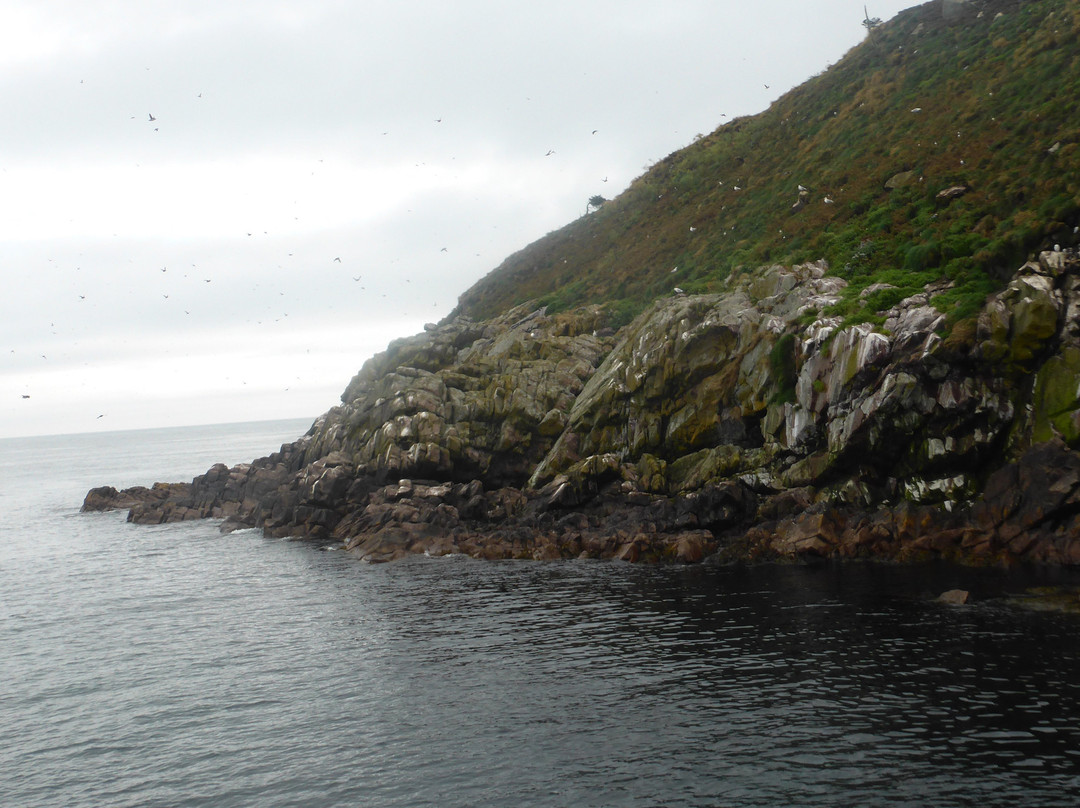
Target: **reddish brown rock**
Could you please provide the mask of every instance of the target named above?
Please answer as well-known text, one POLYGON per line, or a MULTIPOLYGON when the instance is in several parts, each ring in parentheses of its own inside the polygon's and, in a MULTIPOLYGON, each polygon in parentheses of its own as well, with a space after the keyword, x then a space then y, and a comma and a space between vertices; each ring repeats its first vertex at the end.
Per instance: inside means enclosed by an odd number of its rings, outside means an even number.
POLYGON ((692 564, 699 563, 716 549, 717 543, 714 536, 708 531, 694 531, 681 534, 674 541, 674 558, 681 563, 692 564))
POLYGON ((952 605, 964 605, 969 601, 970 594, 967 590, 953 589, 942 593, 937 599, 941 603, 952 605))
POLYGON ((840 543, 840 538, 843 532, 843 520, 837 512, 823 513, 803 514, 781 520, 777 525, 774 546, 775 550, 783 555, 809 555, 828 556, 840 543))

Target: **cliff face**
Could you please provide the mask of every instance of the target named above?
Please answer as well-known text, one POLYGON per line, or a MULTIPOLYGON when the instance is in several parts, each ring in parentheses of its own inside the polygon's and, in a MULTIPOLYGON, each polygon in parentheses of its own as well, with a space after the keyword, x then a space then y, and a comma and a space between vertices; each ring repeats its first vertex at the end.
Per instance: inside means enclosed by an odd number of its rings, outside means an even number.
POLYGON ((1019 269, 1003 291, 989 298, 978 319, 943 336, 943 317, 929 302, 934 286, 881 312, 884 326, 848 325, 823 313, 843 295, 846 281, 828 275, 824 263, 771 267, 733 276, 723 294, 664 297, 615 335, 598 307, 553 316, 524 306, 483 323, 460 317, 393 345, 366 364, 345 390, 343 404, 318 419, 307 435, 268 457, 229 469, 218 465, 189 484, 128 493, 95 488, 84 507, 133 506, 128 519, 142 523, 205 517, 223 518, 225 529, 256 527, 276 536, 300 536, 339 542, 359 557, 376 562, 417 552, 539 558, 589 556, 697 561, 714 552, 727 559, 811 555, 913 559, 932 555, 977 562, 1016 559, 1080 563, 1080 432, 1080 262, 1065 252, 1047 252, 1019 269))
POLYGON ((940 556, 978 562, 1020 559, 1080 564, 1080 270, 1074 251, 1080 241, 1080 137, 1075 123, 1080 94, 1080 10, 1060 0, 992 0, 946 3, 936 0, 897 15, 827 71, 786 94, 762 114, 730 122, 656 164, 616 199, 514 255, 460 297, 457 317, 397 343, 362 367, 335 408, 318 419, 306 436, 265 458, 230 469, 218 465, 188 484, 89 492, 84 508, 128 507, 137 523, 216 516, 226 526, 338 542, 363 559, 384 560, 415 552, 459 552, 488 557, 749 558, 804 555, 898 558, 940 556))

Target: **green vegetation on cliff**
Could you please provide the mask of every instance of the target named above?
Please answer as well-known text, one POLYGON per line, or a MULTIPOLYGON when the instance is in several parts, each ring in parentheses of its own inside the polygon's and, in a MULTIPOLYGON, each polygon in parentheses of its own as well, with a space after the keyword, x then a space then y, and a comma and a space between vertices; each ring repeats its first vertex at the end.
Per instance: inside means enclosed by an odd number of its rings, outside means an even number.
POLYGON ((912 9, 880 28, 835 67, 782 98, 760 116, 734 122, 661 162, 616 199, 521 251, 462 297, 459 313, 368 360, 333 408, 303 438, 252 464, 215 467, 182 489, 90 492, 86 509, 135 502, 130 520, 148 523, 212 516, 278 536, 332 538, 363 559, 380 562, 415 552, 509 558, 729 559, 819 556, 843 558, 952 559, 991 563, 1021 560, 1080 565, 1080 265, 1075 247, 1080 209, 1080 131, 1072 121, 1080 89, 1080 10, 1062 0, 953 0, 912 9))
POLYGON ((1054 243, 1074 244, 1080 203, 1080 7, 1067 0, 971 0, 949 15, 940 0, 899 13, 826 71, 786 94, 760 115, 734 120, 657 163, 617 198, 515 254, 461 296, 457 312, 484 319, 536 298, 556 311, 586 304, 607 303, 617 326, 677 286, 692 294, 720 291, 733 271, 774 263, 790 264, 821 259, 850 284, 832 311, 851 322, 865 321, 931 282, 946 281, 933 303, 955 321, 973 314, 1032 252, 1054 243))

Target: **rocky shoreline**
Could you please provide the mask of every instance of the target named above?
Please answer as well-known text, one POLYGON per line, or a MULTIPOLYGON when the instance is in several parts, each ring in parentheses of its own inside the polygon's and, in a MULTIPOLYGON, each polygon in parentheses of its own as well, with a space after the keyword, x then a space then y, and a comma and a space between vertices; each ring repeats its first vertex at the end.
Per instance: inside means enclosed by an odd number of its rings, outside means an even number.
POLYGON ((523 306, 485 323, 455 316, 391 347, 365 364, 343 394, 341 404, 319 418, 305 436, 264 458, 230 468, 219 464, 190 482, 119 491, 105 486, 88 492, 83 510, 129 509, 129 521, 146 524, 201 518, 222 519, 222 529, 259 528, 269 535, 303 537, 340 544, 362 560, 387 561, 414 553, 461 553, 484 558, 598 558, 695 563, 711 557, 723 560, 821 557, 1080 564, 1080 358, 1080 262, 1063 252, 1047 252, 1019 269, 1002 292, 990 298, 979 316, 944 333, 944 317, 930 303, 935 286, 882 312, 881 328, 824 315, 845 288, 823 263, 769 268, 734 276, 725 294, 665 297, 616 334, 600 306, 552 315, 523 306))

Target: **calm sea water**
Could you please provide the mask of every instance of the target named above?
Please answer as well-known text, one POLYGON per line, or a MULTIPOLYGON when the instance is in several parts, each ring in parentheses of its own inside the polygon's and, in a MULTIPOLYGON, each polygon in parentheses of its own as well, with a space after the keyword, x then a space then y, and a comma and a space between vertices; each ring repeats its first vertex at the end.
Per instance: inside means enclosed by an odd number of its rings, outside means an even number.
POLYGON ((638 567, 615 562, 524 563, 422 558, 372 567, 303 542, 267 540, 250 530, 222 537, 213 522, 137 528, 118 514, 78 514, 83 494, 92 485, 188 479, 218 460, 233 463, 265 454, 305 431, 306 421, 0 441, 0 806, 1036 806, 1075 806, 1080 800, 1080 617, 1020 611, 995 598, 1039 581, 1041 574, 886 566, 638 567), (969 607, 941 607, 932 596, 960 585, 982 598, 969 607))

